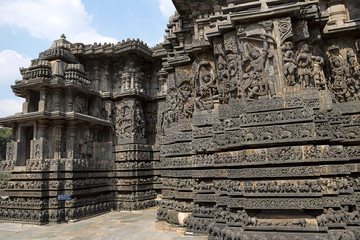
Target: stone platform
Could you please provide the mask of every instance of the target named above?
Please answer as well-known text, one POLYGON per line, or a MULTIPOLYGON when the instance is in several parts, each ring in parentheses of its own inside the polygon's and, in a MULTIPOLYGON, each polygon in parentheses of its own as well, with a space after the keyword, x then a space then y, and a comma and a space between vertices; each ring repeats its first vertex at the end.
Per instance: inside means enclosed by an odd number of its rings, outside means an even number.
POLYGON ((206 240, 207 236, 184 236, 184 228, 175 227, 165 222, 159 222, 155 221, 156 215, 156 209, 131 212, 112 212, 88 219, 72 223, 54 224, 40 226, 16 223, 0 223, 0 240, 6 240, 35 239, 40 240, 44 239, 61 240, 99 239, 114 240, 154 240, 206 240))

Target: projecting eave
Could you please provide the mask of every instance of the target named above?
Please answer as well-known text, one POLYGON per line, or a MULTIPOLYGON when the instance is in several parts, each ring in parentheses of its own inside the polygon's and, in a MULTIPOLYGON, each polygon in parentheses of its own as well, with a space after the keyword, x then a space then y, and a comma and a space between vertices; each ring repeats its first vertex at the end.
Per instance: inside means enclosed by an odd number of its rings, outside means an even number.
POLYGON ((179 15, 183 16, 187 16, 192 14, 194 10, 195 9, 200 12, 213 12, 215 6, 220 4, 224 4, 224 1, 205 0, 201 1, 183 0, 173 0, 173 3, 179 15))
POLYGON ((14 115, 3 118, 0 118, 0 125, 10 127, 18 123, 33 121, 39 120, 43 120, 56 121, 56 120, 71 121, 81 123, 86 123, 91 125, 108 126, 112 125, 110 121, 91 116, 84 114, 73 112, 69 112, 65 113, 61 112, 51 112, 44 111, 40 112, 22 113, 17 113, 14 115))
POLYGON ((81 43, 75 43, 71 45, 71 53, 78 57, 92 57, 96 58, 101 57, 125 57, 129 55, 136 55, 145 59, 152 62, 152 51, 147 44, 142 41, 133 39, 132 40, 128 39, 123 41, 116 44, 99 44, 85 45, 81 43))
POLYGON ((91 86, 79 82, 63 80, 65 79, 57 77, 56 77, 52 79, 43 79, 37 78, 39 79, 23 80, 16 80, 15 85, 11 85, 11 87, 16 96, 25 98, 26 96, 26 91, 32 90, 33 91, 40 91, 40 89, 44 87, 51 88, 64 88, 73 89, 77 92, 80 92, 87 95, 99 95, 99 93, 98 93, 91 88, 91 86))

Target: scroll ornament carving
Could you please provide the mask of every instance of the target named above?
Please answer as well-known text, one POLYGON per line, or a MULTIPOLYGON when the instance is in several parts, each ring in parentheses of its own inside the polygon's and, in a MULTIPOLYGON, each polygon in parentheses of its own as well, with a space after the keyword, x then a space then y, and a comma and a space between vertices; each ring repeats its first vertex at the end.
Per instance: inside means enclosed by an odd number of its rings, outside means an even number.
POLYGON ((291 19, 292 18, 288 17, 286 18, 282 18, 278 20, 279 25, 280 39, 281 43, 283 43, 289 38, 293 36, 292 30, 291 19))

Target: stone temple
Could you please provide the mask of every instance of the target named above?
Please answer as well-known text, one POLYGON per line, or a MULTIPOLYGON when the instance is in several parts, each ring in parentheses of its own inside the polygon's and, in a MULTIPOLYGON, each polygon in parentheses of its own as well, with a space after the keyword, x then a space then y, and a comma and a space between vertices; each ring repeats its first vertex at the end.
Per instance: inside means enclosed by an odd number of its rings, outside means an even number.
POLYGON ((112 44, 93 44, 71 43, 63 36, 31 62, 29 68, 21 68, 22 79, 16 81, 12 88, 15 95, 25 98, 22 113, 0 119, 0 124, 13 129, 13 140, 7 144, 6 160, 0 163, 2 173, 0 209, 0 219, 38 224, 52 223, 85 218, 113 210, 136 210, 159 206, 157 220, 182 225, 191 233, 208 235, 209 239, 248 240, 360 239, 360 63, 360 1, 349 0, 172 0, 177 10, 167 26, 165 41, 152 48, 138 40, 128 40, 112 44))

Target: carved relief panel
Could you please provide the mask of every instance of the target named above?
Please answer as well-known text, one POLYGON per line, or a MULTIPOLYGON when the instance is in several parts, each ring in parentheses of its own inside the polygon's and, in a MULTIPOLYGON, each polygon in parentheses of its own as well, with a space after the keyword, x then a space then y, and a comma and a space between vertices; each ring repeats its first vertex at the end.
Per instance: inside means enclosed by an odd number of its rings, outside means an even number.
POLYGON ((122 100, 116 104, 116 115, 115 130, 118 144, 134 142, 138 141, 136 140, 144 141, 145 133, 145 123, 144 114, 141 102, 136 99, 128 98, 122 100))
POLYGON ((329 80, 329 88, 332 92, 336 102, 345 102, 352 101, 360 99, 359 93, 360 87, 360 78, 359 65, 355 51, 350 41, 348 41, 341 39, 329 41, 329 45, 327 48, 327 56, 329 60, 329 75, 331 76, 329 80))
POLYGON ((235 28, 238 30, 224 34, 223 38, 219 37, 214 39, 214 52, 216 59, 216 70, 217 70, 219 98, 221 102, 227 102, 232 98, 239 98, 245 101, 251 101, 260 98, 269 98, 276 95, 276 83, 278 78, 276 60, 277 56, 275 51, 276 45, 273 29, 273 21, 265 21, 257 24, 243 25, 239 25, 235 28))

